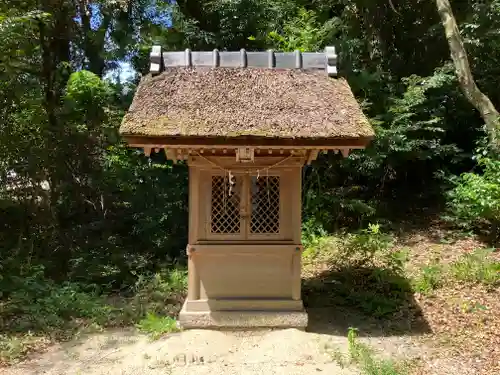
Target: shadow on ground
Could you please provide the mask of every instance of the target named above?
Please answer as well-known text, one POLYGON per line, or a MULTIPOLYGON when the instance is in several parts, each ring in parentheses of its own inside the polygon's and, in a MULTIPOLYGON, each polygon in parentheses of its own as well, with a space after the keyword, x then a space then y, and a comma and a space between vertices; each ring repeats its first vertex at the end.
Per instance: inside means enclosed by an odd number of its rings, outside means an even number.
POLYGON ((354 268, 345 268, 327 271, 313 278, 303 280, 303 300, 309 315, 309 325, 306 331, 334 335, 345 335, 350 327, 358 328, 360 336, 368 336, 419 335, 431 332, 430 326, 423 317, 421 309, 414 298, 411 285, 409 280, 389 269, 362 267, 354 268))

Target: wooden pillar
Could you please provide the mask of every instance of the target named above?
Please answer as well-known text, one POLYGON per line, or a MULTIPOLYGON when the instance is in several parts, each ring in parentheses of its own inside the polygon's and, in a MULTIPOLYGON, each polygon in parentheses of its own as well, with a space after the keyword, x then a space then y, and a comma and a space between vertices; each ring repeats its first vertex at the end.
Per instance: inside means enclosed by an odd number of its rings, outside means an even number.
POLYGON ((294 254, 292 256, 292 300, 301 300, 301 248, 297 247, 294 254))
POLYGON ((200 299, 200 280, 196 262, 196 244, 198 240, 199 233, 199 223, 198 223, 200 211, 199 196, 200 192, 199 185, 200 178, 199 177, 200 172, 198 168, 189 167, 189 229, 188 242, 189 242, 187 251, 188 255, 188 300, 196 300, 200 299))
POLYGON ((199 274, 197 269, 195 259, 195 255, 191 249, 188 261, 188 294, 187 299, 191 301, 200 299, 200 283, 199 274))
POLYGON ((302 206, 301 208, 302 201, 301 197, 302 185, 302 167, 294 168, 292 180, 293 181, 292 198, 292 203, 293 207, 292 214, 292 229, 293 233, 292 237, 296 247, 292 259, 292 300, 301 300, 301 262, 302 258, 301 233, 301 216, 302 206))

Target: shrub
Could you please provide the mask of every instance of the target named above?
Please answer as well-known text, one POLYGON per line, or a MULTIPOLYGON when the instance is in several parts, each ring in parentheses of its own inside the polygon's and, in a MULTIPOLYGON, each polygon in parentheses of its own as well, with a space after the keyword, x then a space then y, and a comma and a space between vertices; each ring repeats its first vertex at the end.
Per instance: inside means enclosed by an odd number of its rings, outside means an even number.
POLYGON ((393 244, 393 237, 380 231, 380 225, 376 224, 369 224, 368 228, 361 231, 355 234, 348 234, 341 249, 342 251, 341 257, 353 266, 357 267, 372 263, 376 255, 381 255, 385 257, 388 255, 387 252, 393 244))
POLYGON ((155 274, 146 276, 139 275, 129 297, 122 295, 115 298, 101 294, 91 285, 84 286, 74 282, 57 283, 45 277, 45 269, 42 265, 33 266, 27 265, 16 269, 10 259, 6 259, 3 270, 8 270, 4 278, 0 278, 0 289, 2 296, 0 303, 0 326, 10 333, 40 332, 41 334, 70 336, 76 329, 90 324, 100 326, 114 326, 135 323, 150 313, 167 313, 171 316, 176 315, 180 307, 187 285, 186 271, 179 268, 167 268, 155 274))
POLYGON ((136 314, 141 317, 148 313, 157 313, 161 314, 167 312, 172 316, 176 315, 187 289, 187 272, 183 269, 175 268, 171 270, 167 269, 149 276, 139 276, 134 289, 134 294, 131 305, 136 309, 136 314))
POLYGON ((75 319, 90 319, 99 324, 103 324, 113 308, 107 304, 103 298, 96 293, 85 290, 77 283, 67 282, 58 284, 44 277, 44 268, 40 266, 28 268, 28 269, 18 276, 11 275, 7 278, 2 280, 4 296, 0 318, 3 326, 10 330, 19 332, 31 330, 49 332, 55 329, 67 327, 70 322, 75 319))
POLYGON ((314 226, 313 221, 308 221, 303 225, 302 238, 302 242, 304 247, 303 258, 308 261, 313 261, 317 262, 330 263, 334 262, 336 258, 336 253, 341 245, 341 239, 338 237, 329 235, 321 226, 314 226))
POLYGON ((454 189, 450 191, 448 195, 449 199, 448 205, 449 213, 447 219, 465 229, 478 228, 486 230, 493 240, 498 241, 500 234, 500 159, 496 159, 485 157, 478 157, 478 164, 483 167, 483 173, 464 173, 456 180, 454 189))

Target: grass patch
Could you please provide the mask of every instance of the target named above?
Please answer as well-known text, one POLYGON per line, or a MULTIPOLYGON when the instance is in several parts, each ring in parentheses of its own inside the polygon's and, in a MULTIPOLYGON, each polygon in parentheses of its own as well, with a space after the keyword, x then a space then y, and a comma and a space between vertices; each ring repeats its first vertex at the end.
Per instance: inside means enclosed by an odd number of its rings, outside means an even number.
POLYGON ((8 334, 0 334, 0 365, 5 364, 14 363, 22 359, 30 352, 41 348, 49 344, 51 342, 45 337, 40 337, 36 336, 31 333, 26 334, 20 334, 16 335, 8 334))
POLYGON ((421 272, 413 281, 413 287, 414 291, 424 294, 429 294, 435 290, 443 285, 444 281, 444 269, 442 265, 436 263, 422 268, 421 272))
POLYGON ((167 316, 160 316, 154 313, 147 313, 146 317, 139 322, 136 326, 141 331, 149 334, 151 338, 156 340, 166 333, 170 333, 179 331, 176 320, 171 317, 167 316))
POLYGON ((459 281, 482 284, 489 286, 494 286, 500 284, 500 263, 492 259, 491 256, 493 249, 478 249, 472 253, 464 255, 463 257, 450 265, 450 274, 455 280, 459 281))
POLYGON ((500 262, 496 261, 491 257, 493 249, 478 249, 471 253, 463 255, 457 260, 447 265, 436 263, 423 267, 418 276, 414 278, 412 284, 414 291, 426 294, 430 294, 440 287, 458 282, 481 284, 490 287, 500 285, 500 262))
POLYGON ((342 352, 339 348, 333 347, 325 343, 324 347, 324 351, 325 351, 327 355, 329 355, 332 360, 333 361, 337 363, 342 369, 348 367, 350 363, 348 355, 342 352))
POLYGON ((337 251, 342 245, 342 238, 335 236, 316 236, 310 235, 304 239, 304 250, 302 254, 303 260, 307 263, 329 263, 334 262, 337 255, 337 251))
POLYGON ((357 330, 351 327, 348 332, 348 348, 351 362, 359 367, 363 375, 407 375, 409 372, 404 365, 399 364, 392 360, 376 358, 373 349, 364 344, 360 343, 357 338, 357 330))

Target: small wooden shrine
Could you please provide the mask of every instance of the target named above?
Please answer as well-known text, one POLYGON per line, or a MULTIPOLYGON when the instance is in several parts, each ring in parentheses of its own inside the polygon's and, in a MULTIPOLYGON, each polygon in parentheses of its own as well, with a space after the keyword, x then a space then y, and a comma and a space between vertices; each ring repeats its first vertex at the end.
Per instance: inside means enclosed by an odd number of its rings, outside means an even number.
POLYGON ((196 52, 192 51, 166 52, 155 46, 151 54, 150 73, 141 80, 132 104, 121 125, 120 132, 130 146, 143 148, 146 154, 164 149, 169 160, 186 161, 189 169, 189 192, 188 295, 180 315, 180 324, 186 328, 200 327, 306 327, 307 318, 301 298, 301 179, 303 166, 312 162, 322 152, 339 152, 346 157, 351 149, 364 148, 373 137, 373 131, 345 80, 337 77, 335 48, 329 47, 322 53, 294 52, 290 53, 237 51, 233 52, 196 52))

